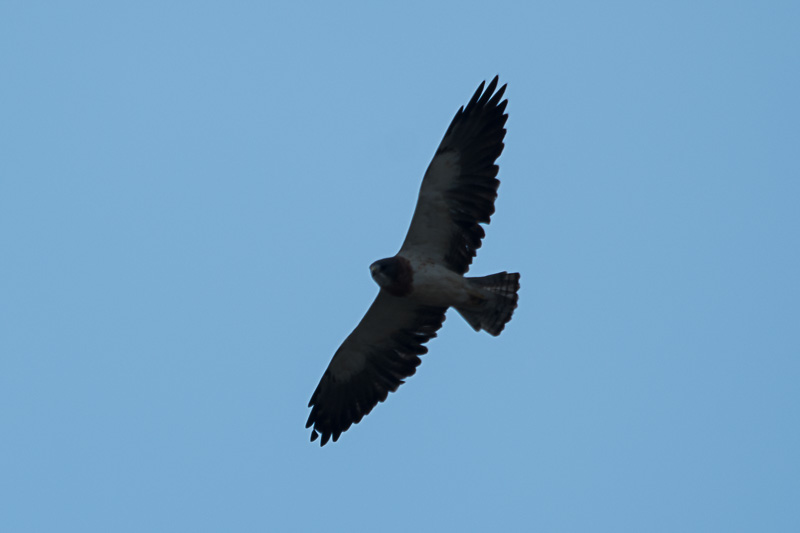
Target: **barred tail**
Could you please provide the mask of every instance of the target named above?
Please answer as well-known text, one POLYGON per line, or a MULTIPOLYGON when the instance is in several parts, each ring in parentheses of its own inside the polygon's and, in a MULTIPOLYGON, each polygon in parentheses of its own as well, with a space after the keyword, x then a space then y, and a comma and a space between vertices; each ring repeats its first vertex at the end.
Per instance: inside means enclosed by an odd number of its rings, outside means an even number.
POLYGON ((498 336, 506 324, 511 320, 513 313, 517 306, 520 274, 502 272, 487 276, 474 278, 467 278, 471 285, 480 291, 483 296, 480 303, 475 306, 456 308, 465 320, 477 331, 482 329, 494 336, 498 336))

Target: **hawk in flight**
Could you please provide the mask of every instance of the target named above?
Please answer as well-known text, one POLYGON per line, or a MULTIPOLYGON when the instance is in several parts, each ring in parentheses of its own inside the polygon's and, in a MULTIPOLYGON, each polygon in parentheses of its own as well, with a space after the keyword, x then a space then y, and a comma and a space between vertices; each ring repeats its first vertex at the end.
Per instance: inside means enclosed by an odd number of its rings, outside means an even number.
POLYGON ((404 244, 395 256, 374 262, 370 267, 371 275, 380 288, 377 297, 361 321, 336 352, 309 402, 311 410, 306 427, 312 427, 311 442, 321 436, 321 445, 334 441, 353 424, 358 422, 414 373, 427 349, 424 344, 436 335, 444 320, 447 309, 452 306, 477 331, 482 329, 494 336, 500 334, 517 306, 520 274, 503 272, 483 277, 464 277, 486 233, 480 223, 490 223, 499 184, 496 161, 504 147, 507 100, 502 100, 506 85, 497 90, 498 80, 497 76, 485 87, 481 84, 466 106, 458 110, 424 176, 414 214, 404 244))

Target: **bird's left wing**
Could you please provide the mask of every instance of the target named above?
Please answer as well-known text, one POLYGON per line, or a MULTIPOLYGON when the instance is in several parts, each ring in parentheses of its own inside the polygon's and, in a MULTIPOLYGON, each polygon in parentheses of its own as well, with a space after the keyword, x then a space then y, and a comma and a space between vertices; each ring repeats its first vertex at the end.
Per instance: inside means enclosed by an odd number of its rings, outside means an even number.
POLYGON ((383 401, 402 384, 404 379, 414 374, 420 362, 419 356, 428 352, 423 344, 434 337, 444 321, 446 308, 418 305, 405 298, 392 296, 382 289, 359 324, 338 349, 325 372, 309 403, 311 410, 306 427, 313 427, 311 441, 321 435, 321 445, 325 445, 331 437, 334 441, 353 424, 357 423, 379 403, 383 401))

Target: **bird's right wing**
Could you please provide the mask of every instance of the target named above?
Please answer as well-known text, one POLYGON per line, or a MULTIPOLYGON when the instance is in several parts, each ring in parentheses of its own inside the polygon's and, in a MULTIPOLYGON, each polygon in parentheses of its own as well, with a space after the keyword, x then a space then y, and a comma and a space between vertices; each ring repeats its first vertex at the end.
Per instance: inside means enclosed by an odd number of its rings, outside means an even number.
POLYGON ((419 355, 427 353, 427 349, 423 344, 434 337, 444 321, 446 308, 418 305, 405 298, 392 296, 382 289, 359 324, 338 349, 325 372, 309 403, 311 410, 306 427, 313 427, 311 438, 313 442, 321 433, 321 445, 325 445, 332 436, 334 443, 352 424, 357 423, 379 403, 385 400, 390 392, 394 392, 405 379, 415 373, 420 361, 419 355))

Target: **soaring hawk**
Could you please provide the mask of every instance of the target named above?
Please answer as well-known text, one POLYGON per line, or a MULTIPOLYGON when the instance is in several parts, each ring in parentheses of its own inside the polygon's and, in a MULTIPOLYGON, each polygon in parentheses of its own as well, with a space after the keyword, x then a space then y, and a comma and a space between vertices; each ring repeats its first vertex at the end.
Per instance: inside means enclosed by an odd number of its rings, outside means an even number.
POLYGON ((464 277, 485 234, 481 223, 490 223, 499 184, 496 161, 504 147, 507 100, 502 100, 506 85, 497 90, 498 80, 496 76, 486 88, 481 84, 466 106, 458 110, 423 178, 416 208, 404 244, 395 256, 377 261, 370 266, 371 275, 380 288, 377 297, 361 321, 336 352, 309 402, 311 410, 306 427, 312 427, 311 442, 321 434, 321 445, 334 441, 353 424, 359 421, 417 370, 421 355, 427 353, 424 343, 433 338, 445 319, 445 311, 452 306, 477 331, 482 329, 495 336, 501 332, 517 306, 520 274, 503 272, 483 277, 464 277))

